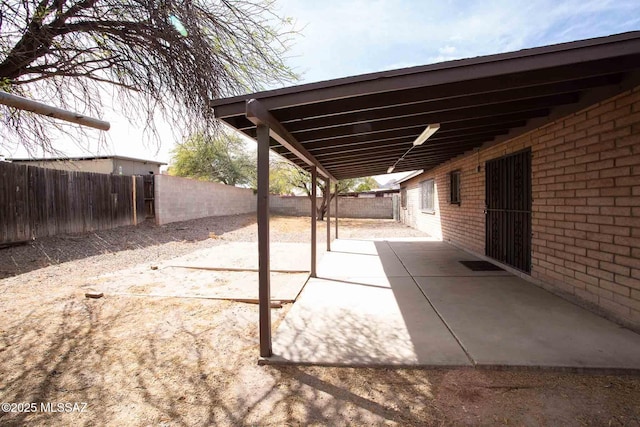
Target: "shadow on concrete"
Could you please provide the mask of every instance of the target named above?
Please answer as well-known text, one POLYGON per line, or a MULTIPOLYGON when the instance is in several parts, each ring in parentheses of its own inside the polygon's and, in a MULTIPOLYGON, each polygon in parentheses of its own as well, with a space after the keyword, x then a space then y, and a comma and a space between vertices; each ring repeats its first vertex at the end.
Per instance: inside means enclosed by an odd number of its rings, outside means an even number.
POLYGON ((274 356, 264 362, 271 364, 294 364, 327 366, 478 367, 492 368, 551 369, 576 372, 595 370, 600 373, 640 373, 640 336, 560 298, 505 271, 472 271, 459 262, 474 257, 446 243, 429 241, 408 242, 343 240, 334 242, 337 251, 326 253, 318 269, 319 278, 310 279, 301 295, 275 333, 273 345, 274 356))
MULTIPOLYGON (((529 369, 594 370, 601 372, 640 372, 640 336, 505 271, 471 271, 461 264, 461 260, 473 260, 474 257, 446 243, 440 242, 375 242, 380 254, 386 253, 390 249, 411 275, 414 283, 421 291, 430 305, 467 354, 474 365, 494 368, 517 367, 529 369)), ((417 353, 421 353, 419 341, 430 324, 417 323, 410 307, 396 288, 392 288, 417 353)), ((396 271, 395 261, 381 255, 381 259, 386 271, 396 271)))
POLYGON ((293 363, 329 366, 419 366, 425 367, 470 366, 468 358, 429 304, 411 277, 385 242, 350 241, 334 242, 337 250, 326 253, 318 271, 319 278, 310 279, 297 302, 275 333, 273 348, 274 356, 267 363, 293 363), (340 243, 349 246, 349 250, 341 250, 340 243))

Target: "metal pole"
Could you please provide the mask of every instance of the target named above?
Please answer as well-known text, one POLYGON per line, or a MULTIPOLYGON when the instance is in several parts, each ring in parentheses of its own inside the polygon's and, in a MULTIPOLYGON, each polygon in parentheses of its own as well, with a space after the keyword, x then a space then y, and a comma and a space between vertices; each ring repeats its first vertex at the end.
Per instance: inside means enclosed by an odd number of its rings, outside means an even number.
POLYGON ((326 213, 326 218, 327 240, 327 252, 331 251, 331 216, 330 212, 331 200, 331 182, 329 178, 326 178, 325 181, 326 205, 327 208, 326 213))
POLYGON ((335 239, 338 239, 338 199, 339 195, 338 188, 338 183, 336 182, 334 187, 335 193, 335 239))
POLYGON ((98 129, 106 131, 110 129, 110 124, 111 123, 66 110, 51 106, 16 95, 0 91, 0 103, 8 106, 46 116, 98 129))
POLYGON ((310 277, 317 277, 316 269, 317 257, 317 169, 314 165, 311 169, 311 239, 311 260, 310 277))
POLYGON ((270 297, 270 264, 269 233, 269 127, 265 125, 257 125, 257 140, 258 144, 257 157, 257 212, 258 234, 259 266, 259 321, 260 343, 260 357, 272 357, 271 326, 270 297))

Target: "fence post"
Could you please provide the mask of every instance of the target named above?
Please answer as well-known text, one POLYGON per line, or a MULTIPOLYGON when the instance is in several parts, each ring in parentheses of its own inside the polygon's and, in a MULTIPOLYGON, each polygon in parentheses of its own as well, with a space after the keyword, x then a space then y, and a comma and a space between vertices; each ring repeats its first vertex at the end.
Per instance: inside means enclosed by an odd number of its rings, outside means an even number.
POLYGON ((132 174, 132 196, 133 218, 133 225, 137 225, 137 201, 136 176, 132 174))

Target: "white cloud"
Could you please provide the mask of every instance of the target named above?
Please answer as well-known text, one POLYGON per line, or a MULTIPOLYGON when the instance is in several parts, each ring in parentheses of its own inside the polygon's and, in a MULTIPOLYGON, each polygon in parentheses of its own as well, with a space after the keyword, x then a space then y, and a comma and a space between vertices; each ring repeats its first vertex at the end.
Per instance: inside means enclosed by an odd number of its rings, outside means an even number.
POLYGON ((447 55, 451 55, 455 53, 456 51, 456 47, 448 45, 438 49, 438 51, 442 54, 447 55))
POLYGON ((384 0, 326 1, 279 0, 282 13, 295 17, 301 25, 307 23, 303 37, 294 49, 296 57, 291 64, 306 72, 305 81, 314 81, 394 68, 394 64, 419 65, 431 62, 470 57, 617 33, 634 29, 640 21, 640 3, 635 0, 581 0, 555 1, 549 0, 527 1, 476 1, 420 2, 384 0))

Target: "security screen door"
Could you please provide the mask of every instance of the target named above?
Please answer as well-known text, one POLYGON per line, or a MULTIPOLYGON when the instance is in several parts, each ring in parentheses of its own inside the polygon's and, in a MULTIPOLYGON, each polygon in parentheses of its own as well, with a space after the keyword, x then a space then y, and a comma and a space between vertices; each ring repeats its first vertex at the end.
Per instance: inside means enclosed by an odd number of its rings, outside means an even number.
POLYGON ((531 190, 531 150, 525 150, 496 159, 491 160, 486 163, 486 255, 522 271, 529 273, 531 269, 531 207, 532 203, 531 190))

